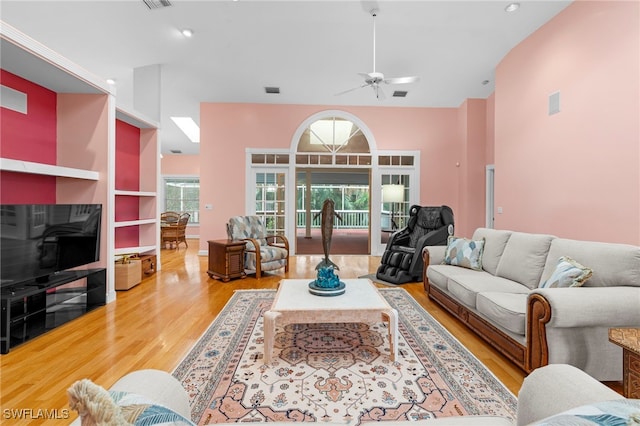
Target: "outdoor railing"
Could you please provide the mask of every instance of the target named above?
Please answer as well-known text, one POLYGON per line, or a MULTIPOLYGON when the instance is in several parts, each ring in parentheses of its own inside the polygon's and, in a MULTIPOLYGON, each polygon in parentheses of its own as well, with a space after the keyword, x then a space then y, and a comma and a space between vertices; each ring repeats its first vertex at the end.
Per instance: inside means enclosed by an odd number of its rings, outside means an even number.
MULTIPOLYGON (((338 229, 342 228, 351 229, 358 229, 363 228, 365 229, 369 227, 369 211, 353 210, 335 210, 342 217, 342 221, 334 217, 334 228, 338 229)), ((302 228, 306 227, 306 212, 303 210, 297 210, 296 215, 296 225, 298 228, 302 228)), ((321 210, 311 210, 311 228, 320 228, 321 224, 321 219, 320 215, 316 216, 321 210)))

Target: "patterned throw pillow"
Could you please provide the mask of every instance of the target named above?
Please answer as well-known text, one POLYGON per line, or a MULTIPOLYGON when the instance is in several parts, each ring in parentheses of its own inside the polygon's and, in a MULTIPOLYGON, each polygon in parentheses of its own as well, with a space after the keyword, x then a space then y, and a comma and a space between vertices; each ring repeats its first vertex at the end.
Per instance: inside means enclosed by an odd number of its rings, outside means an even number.
POLYGON ((83 379, 74 383, 67 391, 70 407, 82 416, 82 424, 107 425, 119 426, 124 425, 184 425, 190 426, 194 424, 190 420, 164 406, 156 404, 144 396, 121 391, 108 391, 88 379, 83 379))
POLYGON ((475 270, 482 270, 482 255, 485 243, 485 239, 477 240, 472 240, 464 238, 452 236, 449 236, 448 243, 445 253, 444 264, 459 266, 475 270))
POLYGON ((110 391, 109 393, 115 404, 119 406, 123 416, 129 424, 136 426, 157 425, 171 425, 176 426, 180 425, 189 426, 195 425, 190 420, 164 406, 156 404, 145 397, 141 395, 120 391, 110 391))
POLYGON ((551 288, 574 287, 582 286, 586 280, 592 276, 592 270, 584 266, 567 256, 562 256, 559 259, 555 270, 549 278, 538 287, 543 288, 551 288))

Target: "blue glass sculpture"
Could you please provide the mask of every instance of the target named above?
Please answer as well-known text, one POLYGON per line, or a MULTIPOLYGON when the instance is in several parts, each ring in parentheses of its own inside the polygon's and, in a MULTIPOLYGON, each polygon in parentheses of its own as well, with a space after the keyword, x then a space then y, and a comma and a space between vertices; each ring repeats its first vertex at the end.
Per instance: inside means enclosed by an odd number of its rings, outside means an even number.
POLYGON ((309 284, 309 290, 312 294, 322 296, 337 296, 345 293, 345 282, 340 281, 339 277, 335 272, 336 269, 332 266, 324 266, 317 269, 317 279, 309 284))

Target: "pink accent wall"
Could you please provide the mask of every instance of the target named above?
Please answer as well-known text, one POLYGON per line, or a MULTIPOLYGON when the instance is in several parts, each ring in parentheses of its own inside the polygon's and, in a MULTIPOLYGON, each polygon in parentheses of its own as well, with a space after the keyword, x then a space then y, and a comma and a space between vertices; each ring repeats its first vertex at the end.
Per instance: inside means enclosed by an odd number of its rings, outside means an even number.
POLYGON ((166 176, 180 176, 185 175, 200 176, 200 155, 170 155, 164 154, 161 160, 161 175, 166 176))
POLYGON ((458 110, 459 156, 456 162, 458 178, 458 212, 454 210, 455 224, 455 235, 471 237, 476 228, 484 226, 485 208, 485 145, 487 124, 486 119, 486 101, 482 99, 467 99, 458 110))
POLYGON ((116 163, 115 186, 117 190, 138 191, 140 187, 140 129, 125 122, 120 120, 116 120, 116 163))
POLYGON ((486 165, 490 165, 494 164, 494 156, 495 134, 495 93, 492 93, 486 100, 486 126, 485 149, 485 159, 486 165))
MULTIPOLYGON (((141 129, 120 120, 116 120, 116 136, 115 140, 116 148, 115 152, 116 160, 115 186, 117 190, 136 191, 140 190, 140 143, 141 129)), ((140 219, 139 214, 140 201, 138 197, 132 196, 117 196, 114 207, 115 211, 115 222, 140 219)), ((115 229, 115 248, 139 246, 140 232, 138 225, 115 229)))
POLYGON ((47 164, 56 164, 56 93, 8 72, 0 69, 0 84, 27 94, 27 114, 0 107, 0 136, 2 140, 0 147, 0 155, 4 158, 23 160, 47 164))
MULTIPOLYGON (((375 107, 345 107, 309 105, 288 105, 213 103, 202 103, 200 112, 201 134, 200 158, 201 162, 201 205, 212 204, 213 210, 201 210, 200 250, 207 250, 207 239, 226 238, 225 225, 229 217, 245 213, 245 148, 278 148, 289 149, 296 129, 310 116, 325 110, 342 110, 359 118, 371 131, 378 149, 409 150, 420 150, 422 175, 421 190, 421 203, 432 205, 446 204, 452 207, 455 214, 459 214, 458 171, 455 164, 460 154, 458 131, 458 110, 453 108, 430 109, 425 108, 375 107)), ((484 210, 480 212, 484 218, 484 210)))
POLYGON ((503 208, 504 213, 496 215, 495 228, 550 233, 561 237, 640 244, 640 4, 636 2, 601 2, 579 1, 572 4, 511 51, 497 67, 495 98, 495 206, 503 208), (560 114, 547 115, 548 95, 560 91, 560 114))
MULTIPOLYGON (((27 114, 0 107, 0 157, 49 164, 56 164, 56 93, 6 71, 0 69, 0 84, 27 94, 27 114)), ((29 175, 1 171, 0 176, 0 203, 55 203, 55 192, 56 178, 49 176, 29 175)))

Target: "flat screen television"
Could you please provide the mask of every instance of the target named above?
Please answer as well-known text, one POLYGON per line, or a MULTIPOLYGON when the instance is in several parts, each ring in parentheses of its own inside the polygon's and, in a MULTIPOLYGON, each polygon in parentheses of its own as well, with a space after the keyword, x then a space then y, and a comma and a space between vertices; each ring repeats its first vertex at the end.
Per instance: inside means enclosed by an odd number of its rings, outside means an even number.
POLYGON ((100 235, 102 212, 102 204, 1 204, 0 212, 0 287, 5 287, 46 283, 51 276, 65 270, 98 261, 100 254, 100 235))

